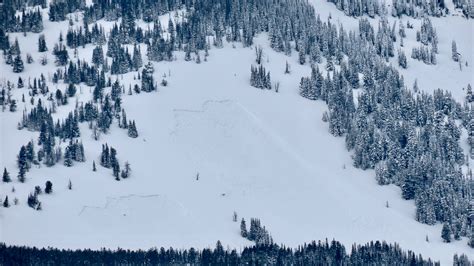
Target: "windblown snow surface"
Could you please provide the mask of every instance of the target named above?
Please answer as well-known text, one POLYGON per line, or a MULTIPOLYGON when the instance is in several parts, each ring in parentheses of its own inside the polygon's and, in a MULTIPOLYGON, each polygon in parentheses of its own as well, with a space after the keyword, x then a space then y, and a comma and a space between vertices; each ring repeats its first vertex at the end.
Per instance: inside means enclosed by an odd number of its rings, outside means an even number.
MULTIPOLYGON (((16 181, 16 156, 21 145, 38 138, 39 133, 16 129, 23 110, 32 108, 31 102, 21 103, 21 96, 27 89, 15 89, 12 94, 19 102, 17 113, 0 112, 0 166, 6 166, 12 175, 13 183, 1 184, 0 197, 19 198, 19 205, 0 209, 0 241, 13 245, 50 246, 64 248, 106 248, 195 247, 213 247, 218 239, 226 246, 239 249, 252 244, 240 236, 239 223, 231 221, 234 210, 240 219, 260 218, 277 243, 294 246, 313 240, 336 238, 348 247, 353 243, 365 243, 374 239, 393 242, 445 264, 451 264, 453 253, 463 253, 474 257, 466 239, 447 244, 440 238, 441 224, 430 226, 416 222, 414 201, 403 201, 399 187, 376 185, 374 170, 363 171, 352 167, 351 154, 345 148, 344 139, 329 135, 328 125, 320 119, 327 108, 324 102, 307 100, 298 95, 299 78, 310 75, 310 67, 298 65, 296 52, 291 58, 270 49, 267 36, 263 34, 254 43, 264 48, 264 65, 271 73, 273 82, 280 82, 280 92, 261 90, 249 86, 250 66, 255 60, 253 47, 243 49, 241 44, 226 43, 223 49, 211 49, 207 61, 200 64, 184 61, 184 53, 176 52, 176 61, 155 63, 155 79, 159 81, 165 74, 170 86, 159 88, 159 92, 123 95, 123 102, 128 118, 136 121, 140 137, 132 139, 114 123, 110 132, 95 141, 87 124, 81 124, 81 137, 86 153, 86 161, 68 168, 60 164, 50 168, 44 166, 31 169, 24 184, 16 181), (116 148, 120 162, 129 161, 133 171, 131 177, 120 182, 115 181, 110 169, 100 167, 98 162, 103 142, 116 148), (27 196, 37 184, 43 186, 47 180, 53 181, 53 195, 39 195, 44 209, 36 212, 26 205, 27 196), (291 74, 284 75, 285 61, 291 63, 291 74), (92 160, 97 162, 98 172, 92 172, 92 160), (67 188, 69 179, 73 185, 72 191, 67 188)), ((442 18, 432 18, 439 40, 438 65, 429 66, 410 58, 411 47, 416 46, 415 33, 421 21, 404 17, 416 26, 408 30, 404 48, 408 58, 409 69, 402 70, 407 85, 411 86, 416 78, 420 88, 429 91, 439 88, 450 90, 459 101, 463 99, 467 83, 473 84, 473 21, 450 15, 442 18), (451 60, 451 43, 453 39, 457 41, 458 49, 469 66, 459 70, 459 65, 451 60)), ((42 72, 50 80, 55 68, 49 51, 50 63, 45 68, 39 64, 40 55, 37 51, 37 34, 28 33, 26 37, 21 34, 11 34, 10 39, 18 38, 23 54, 31 53, 36 61, 26 65, 23 73, 15 75, 5 63, 0 64, 0 79, 15 81, 21 76, 27 82, 29 77, 38 77, 42 72)), ((345 29, 357 28, 357 19, 348 17, 324 0, 313 0, 316 10, 325 21, 331 13, 332 22, 342 23, 345 29)), ((46 40, 51 51, 61 31, 66 33, 68 22, 54 23, 44 20, 46 40)), ((64 118, 76 103, 91 100, 91 88, 82 85, 77 97, 65 106, 60 106, 54 118, 64 118)), ((112 77, 113 82, 117 77, 126 88, 138 82, 133 78, 136 72, 112 77)), ((93 45, 78 49, 79 57, 91 61, 93 45)), ((65 89, 66 85, 49 83, 50 90, 65 89)), ((110 27, 114 22, 100 21, 103 26, 110 27)), ((162 23, 166 26, 168 19, 168 15, 162 17, 162 23)), ((143 58, 147 47, 142 46, 143 58)))

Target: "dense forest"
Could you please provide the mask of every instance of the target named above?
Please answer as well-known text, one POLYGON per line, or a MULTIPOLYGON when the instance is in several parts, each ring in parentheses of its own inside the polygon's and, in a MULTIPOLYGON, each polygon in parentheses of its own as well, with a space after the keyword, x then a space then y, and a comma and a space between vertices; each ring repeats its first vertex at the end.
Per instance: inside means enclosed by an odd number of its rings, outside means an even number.
MULTIPOLYGON (((20 246, 8 246, 0 243, 0 264, 5 265, 134 265, 263 265, 397 265, 438 265, 440 264, 409 251, 404 251, 396 244, 389 244, 377 241, 368 243, 364 245, 352 245, 350 255, 341 243, 334 240, 330 241, 326 240, 302 245, 294 249, 275 244, 257 245, 243 248, 241 252, 231 249, 225 249, 219 240, 214 248, 206 248, 201 250, 192 248, 184 250, 169 248, 152 249, 148 250, 127 250, 123 249, 113 250, 104 249, 100 250, 63 250, 51 248, 42 249, 20 246)), ((455 257, 455 265, 469 265, 469 261, 465 255, 455 257)))

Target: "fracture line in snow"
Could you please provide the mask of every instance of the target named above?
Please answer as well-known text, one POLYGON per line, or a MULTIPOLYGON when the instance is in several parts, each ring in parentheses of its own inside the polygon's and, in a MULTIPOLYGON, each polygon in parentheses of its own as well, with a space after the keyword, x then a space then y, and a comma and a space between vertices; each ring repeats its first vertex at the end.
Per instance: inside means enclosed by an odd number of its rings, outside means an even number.
POLYGON ((143 195, 133 194, 129 194, 129 195, 117 197, 108 197, 107 196, 105 205, 103 207, 95 206, 83 206, 81 210, 78 214, 79 217, 86 209, 100 209, 104 210, 107 209, 112 202, 115 201, 117 202, 121 200, 135 197, 136 198, 150 198, 157 197, 161 196, 159 194, 143 195))

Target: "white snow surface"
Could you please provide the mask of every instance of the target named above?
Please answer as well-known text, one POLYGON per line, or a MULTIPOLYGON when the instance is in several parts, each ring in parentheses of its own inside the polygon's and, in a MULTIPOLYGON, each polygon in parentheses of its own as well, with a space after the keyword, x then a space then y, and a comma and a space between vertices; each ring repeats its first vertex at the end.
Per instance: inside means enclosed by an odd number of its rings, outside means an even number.
MULTIPOLYGON (((398 186, 377 186, 374 171, 363 171, 352 167, 351 155, 345 148, 344 139, 329 135, 328 125, 320 119, 327 108, 324 102, 306 100, 298 95, 299 78, 310 75, 310 67, 298 65, 296 52, 290 57, 270 50, 266 35, 262 34, 254 42, 264 48, 264 66, 271 71, 272 81, 281 83, 279 94, 249 86, 250 67, 255 61, 254 48, 242 48, 241 44, 227 44, 221 49, 211 48, 207 63, 184 62, 184 53, 176 52, 176 61, 155 63, 155 79, 159 81, 165 74, 170 86, 159 88, 159 92, 123 95, 123 102, 128 118, 136 121, 140 137, 133 139, 114 122, 111 132, 94 141, 87 124, 81 124, 81 138, 85 147, 86 161, 68 169, 60 163, 51 168, 43 166, 31 169, 24 184, 17 182, 16 156, 20 147, 32 139, 36 141, 40 133, 15 129, 23 110, 32 108, 28 96, 23 104, 20 97, 27 89, 13 89, 13 96, 19 101, 17 113, 0 112, 0 168, 7 167, 14 182, 0 185, 0 198, 19 199, 19 205, 0 209, 0 241, 8 244, 66 248, 118 248, 147 249, 151 247, 195 248, 212 247, 220 239, 224 246, 240 249, 252 243, 240 237, 240 224, 232 221, 233 211, 237 212, 239 219, 260 218, 276 242, 294 247, 305 242, 327 238, 341 241, 349 251, 352 243, 365 243, 374 239, 399 243, 403 249, 410 249, 445 265, 450 264, 454 253, 464 253, 474 258, 474 251, 467 246, 467 239, 446 244, 440 238, 441 225, 430 226, 419 223, 414 219, 415 209, 414 202, 402 200, 398 186), (130 178, 117 182, 109 169, 102 168, 98 162, 103 142, 116 148, 120 162, 129 161, 133 171, 130 178), (53 195, 39 195, 44 210, 34 211, 26 205, 27 196, 37 184, 43 186, 48 179, 53 183, 53 195), (291 64, 291 75, 283 74, 286 60, 291 64), (93 159, 97 164, 98 172, 91 172, 93 159), (66 189, 69 179, 73 185, 73 190, 66 189)), ((417 79, 420 88, 428 91, 438 88, 450 90, 460 101, 464 96, 463 86, 473 82, 473 21, 454 16, 432 19, 439 37, 438 66, 428 66, 410 58, 411 46, 416 45, 415 34, 421 21, 409 19, 415 26, 412 30, 406 29, 408 37, 404 42, 409 68, 402 71, 408 87, 417 79), (451 39, 457 40, 458 49, 470 65, 462 70, 451 59, 451 39)), ((15 75, 7 64, 0 63, 0 81, 10 80, 15 83, 20 75, 28 84, 28 78, 38 77, 42 72, 49 79, 55 69, 51 52, 60 32, 67 33, 68 23, 50 23, 44 15, 44 21, 49 61, 47 68, 40 65, 37 50, 37 34, 11 34, 10 40, 18 38, 23 55, 30 52, 36 61, 30 65, 25 63, 25 72, 15 75)), ((342 23, 346 29, 357 28, 357 19, 346 17, 331 4, 323 0, 311 0, 324 20, 331 13, 333 21, 342 23)), ((58 108, 55 118, 63 118, 74 108, 76 100, 70 99, 69 104, 58 108)), ((91 100, 91 89, 83 84, 77 98, 78 102, 91 100)), ((116 76, 128 91, 128 84, 135 84, 134 73, 116 76)), ((93 45, 78 49, 79 57, 91 60, 93 45)), ((50 90, 65 89, 65 84, 50 84, 50 90)), ((163 15, 162 22, 166 27, 168 16, 163 15)), ((100 22, 108 27, 114 22, 100 22)), ((146 50, 142 45, 143 59, 146 50)))

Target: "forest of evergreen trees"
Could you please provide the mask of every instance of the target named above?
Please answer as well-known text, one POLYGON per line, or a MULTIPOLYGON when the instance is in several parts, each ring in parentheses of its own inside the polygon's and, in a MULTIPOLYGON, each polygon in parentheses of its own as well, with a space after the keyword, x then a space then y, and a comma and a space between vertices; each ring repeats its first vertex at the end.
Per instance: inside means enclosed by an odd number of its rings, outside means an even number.
MULTIPOLYGON (((470 145, 474 147, 474 109, 472 105, 472 90, 464 103, 456 102, 448 91, 436 90, 432 95, 409 88, 396 68, 386 63, 396 55, 395 43, 399 37, 403 43, 406 29, 401 25, 389 24, 384 11, 375 0, 355 1, 331 1, 348 15, 359 16, 366 14, 381 17, 376 28, 365 19, 359 19, 359 30, 349 31, 329 20, 323 22, 306 0, 271 1, 267 0, 161 0, 157 1, 139 0, 124 1, 112 0, 94 0, 92 6, 86 6, 83 0, 51 1, 48 17, 49 21, 63 21, 71 11, 82 10, 85 14, 82 28, 68 31, 64 40, 61 33, 51 52, 58 68, 53 77, 53 83, 62 82, 68 85, 67 91, 50 92, 42 76, 28 84, 18 81, 18 87, 26 85, 33 105, 35 94, 49 95, 50 109, 39 99, 29 113, 25 112, 18 127, 40 132, 38 153, 31 158, 26 157, 27 145, 20 149, 19 175, 22 179, 36 158, 50 167, 62 159, 62 148, 55 146, 58 140, 68 140, 64 161, 65 166, 72 166, 73 161, 84 161, 78 122, 88 122, 97 141, 101 132, 106 134, 114 120, 132 138, 139 136, 135 122, 127 119, 121 101, 125 90, 118 80, 106 79, 106 73, 119 74, 135 71, 140 82, 128 94, 157 91, 158 85, 153 76, 154 70, 151 64, 144 65, 137 44, 147 45, 146 55, 150 61, 175 60, 173 51, 185 51, 185 60, 200 60, 199 52, 222 47, 223 41, 240 42, 246 47, 253 45, 253 38, 259 33, 268 32, 271 49, 290 55, 294 51, 298 52, 299 64, 314 64, 310 77, 301 78, 300 94, 308 99, 325 101, 328 106, 327 118, 331 135, 345 138, 347 149, 353 152, 353 165, 362 169, 375 169, 377 182, 381 185, 394 184, 401 188, 403 199, 416 201, 416 220, 428 224, 443 223, 445 241, 457 240, 464 236, 469 238, 469 245, 474 247, 474 205, 472 195, 474 184, 470 169, 467 175, 460 170, 469 166, 460 144, 461 130, 467 130, 471 140, 470 145), (57 106, 66 104, 81 84, 93 88, 93 98, 90 102, 79 105, 62 121, 54 122, 51 114, 57 106), (95 45, 91 63, 72 58, 67 49, 76 49, 87 45, 95 45), (168 28, 164 30, 158 19, 159 15, 175 9, 188 10, 183 20, 171 19, 168 28), (118 20, 108 34, 96 22, 101 19, 118 20), (154 22, 154 26, 144 29, 136 25, 135 19, 154 22), (326 75, 315 65, 323 62, 326 66, 326 75), (362 89, 355 104, 353 89, 362 89), (111 87, 111 93, 104 93, 106 87, 111 87), (131 52, 126 45, 135 45, 131 52)), ((5 0, 0 9, 0 44, 6 63, 12 65, 12 72, 21 73, 24 68, 21 50, 17 40, 9 40, 8 32, 42 32, 42 25, 35 22, 40 19, 39 9, 25 10, 23 16, 17 17, 14 11, 29 6, 45 7, 45 1, 5 0)), ((437 34, 427 17, 417 33, 418 48, 413 49, 411 57, 429 64, 436 64, 437 34)), ((395 1, 391 11, 393 16, 407 15, 417 17, 422 13, 439 17, 446 12, 444 1, 425 1, 395 1)), ((251 68, 251 85, 259 88, 272 89, 270 75, 262 65, 251 68)), ((16 100, 9 95, 14 86, 1 89, 0 99, 3 109, 16 110, 16 100)), ((115 178, 124 175, 115 159, 111 157, 101 162, 102 167, 112 168, 115 178)), ((466 11, 466 17, 472 17, 472 2, 467 0, 455 0, 456 6, 466 11)), ((407 68, 406 55, 398 53, 398 62, 402 67, 407 68)), ((42 35, 38 50, 48 52, 42 35)), ((103 154, 111 152, 104 145, 103 154)))
MULTIPOLYGON (((389 12, 392 16, 397 17, 404 15, 417 18, 418 17, 422 17, 426 15, 439 17, 447 14, 448 10, 446 6, 446 0, 391 0, 391 10, 385 10, 385 7, 376 0, 328 0, 328 2, 334 3, 338 9, 342 11, 349 16, 359 17, 363 15, 367 15, 374 18, 377 15, 382 15, 389 12)), ((474 18, 474 2, 471 0, 453 0, 454 6, 462 11, 462 12, 466 18, 474 18)))
MULTIPOLYGON (((404 251, 396 244, 389 244, 377 241, 368 243, 364 245, 352 245, 350 255, 339 241, 329 240, 308 243, 293 249, 275 244, 263 244, 247 247, 240 252, 233 249, 225 249, 219 240, 214 248, 207 248, 200 250, 192 248, 186 250, 169 248, 165 248, 145 250, 126 250, 122 249, 114 250, 103 249, 99 250, 69 250, 49 248, 44 250, 32 247, 0 245, 0 265, 7 265, 142 265, 421 265, 426 266, 439 265, 439 262, 434 262, 411 251, 404 251)), ((459 256, 455 255, 455 265, 469 266, 469 259, 464 255, 459 256)))

